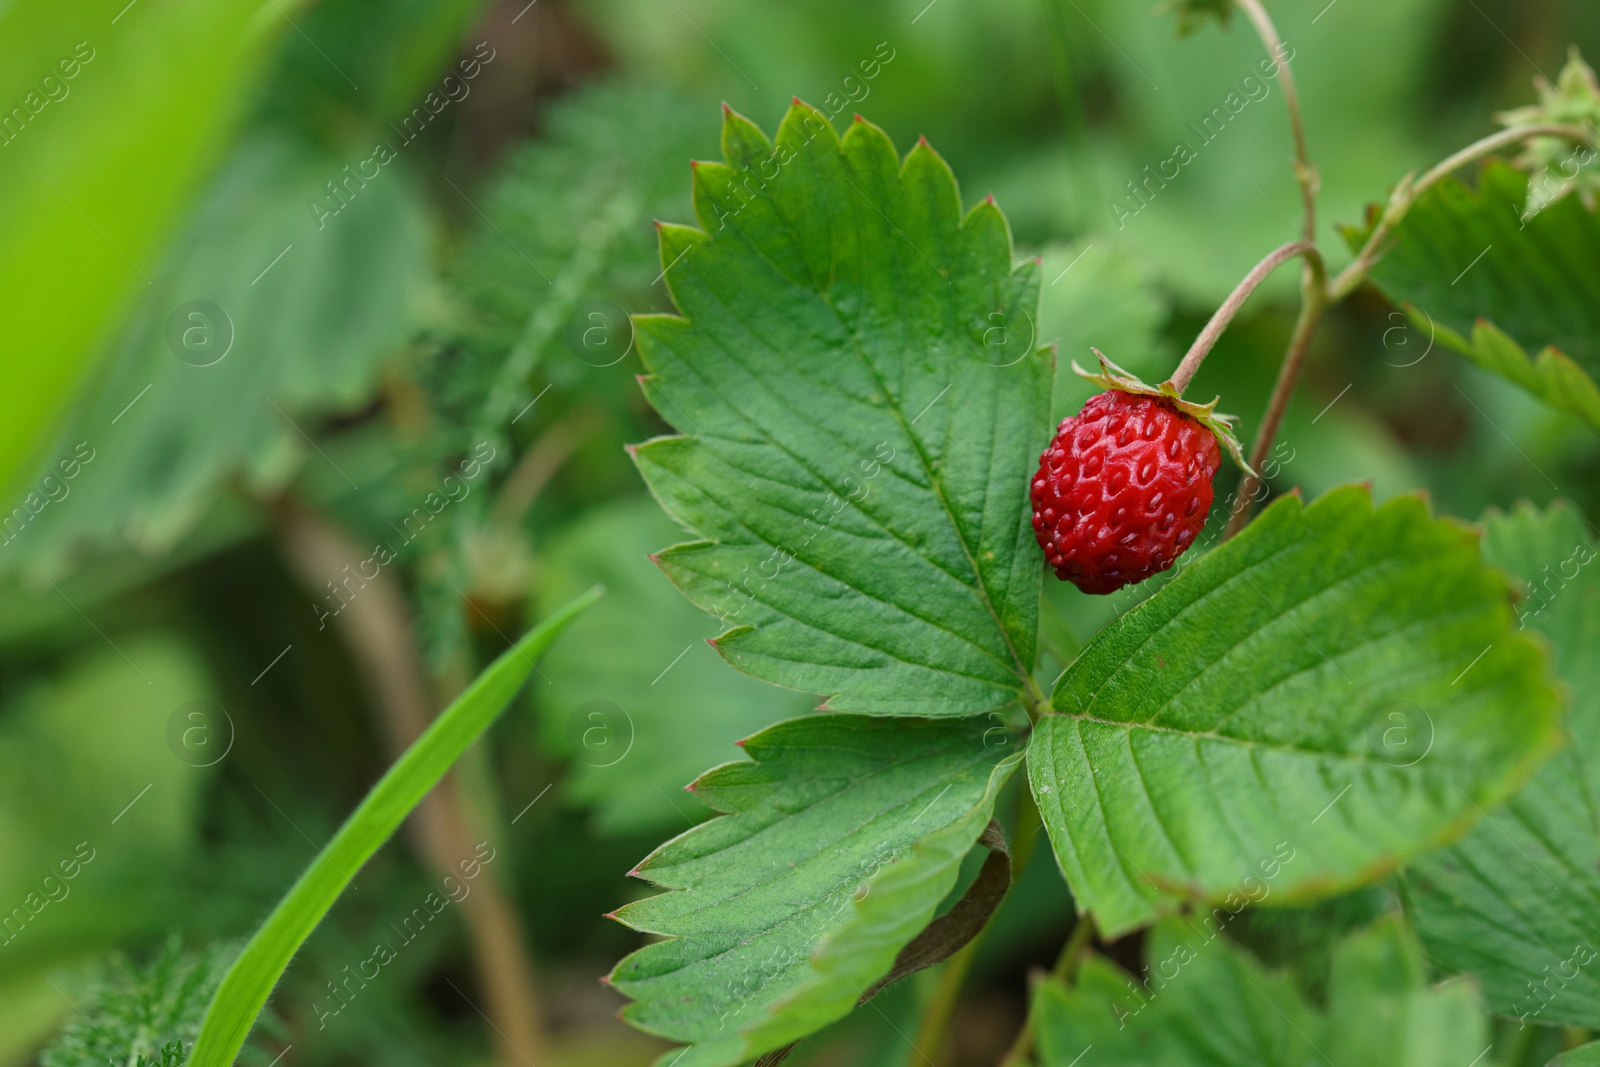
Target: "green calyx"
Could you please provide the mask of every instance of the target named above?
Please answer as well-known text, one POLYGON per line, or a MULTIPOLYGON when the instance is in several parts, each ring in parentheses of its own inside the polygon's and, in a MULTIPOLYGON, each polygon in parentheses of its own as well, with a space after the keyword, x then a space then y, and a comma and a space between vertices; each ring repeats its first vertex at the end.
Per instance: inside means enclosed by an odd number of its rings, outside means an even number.
POLYGON ((1099 349, 1091 349, 1099 361, 1100 373, 1084 370, 1074 359, 1072 365, 1074 372, 1086 380, 1105 388, 1164 399, 1182 413, 1196 420, 1210 430, 1241 469, 1254 476, 1260 477, 1247 463, 1234 430, 1237 416, 1216 412, 1219 397, 1204 405, 1185 400, 1171 380, 1152 386, 1110 360, 1099 349))

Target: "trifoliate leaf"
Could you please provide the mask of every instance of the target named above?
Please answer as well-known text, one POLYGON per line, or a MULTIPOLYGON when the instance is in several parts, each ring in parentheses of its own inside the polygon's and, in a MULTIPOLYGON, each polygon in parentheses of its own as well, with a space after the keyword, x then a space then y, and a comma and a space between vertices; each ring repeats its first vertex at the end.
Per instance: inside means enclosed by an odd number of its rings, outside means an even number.
MULTIPOLYGON (((1573 414, 1600 430, 1600 390, 1595 380, 1600 371, 1600 220, 1576 198, 1561 199, 1524 219, 1530 195, 1529 178, 1500 162, 1485 167, 1476 190, 1450 178, 1423 192, 1394 231, 1393 244, 1372 272, 1373 281, 1387 296, 1407 309, 1420 334, 1416 344, 1427 352, 1438 342, 1463 353, 1476 363, 1511 380, 1551 406, 1573 414)), ((1364 242, 1367 230, 1346 231, 1353 246, 1364 242)))
POLYGON ((1465 831, 1487 806, 1510 794, 1554 743, 1559 700, 1538 645, 1513 629, 1506 580, 1483 563, 1474 534, 1457 523, 1431 519, 1421 499, 1404 496, 1375 509, 1365 488, 1334 489, 1307 507, 1291 495, 1098 634, 1061 678, 1029 748, 1030 780, 1059 862, 1077 900, 1109 937, 1146 924, 1184 899, 1211 902, 1236 899, 1265 877, 1274 899, 1292 902, 1347 889, 1378 877, 1397 863, 1465 831))
POLYGON ((1408 869, 1403 883, 1408 910, 1434 962, 1445 971, 1477 973, 1493 1010, 1530 1024, 1600 1026, 1600 871, 1600 816, 1594 801, 1600 790, 1600 610, 1600 575, 1595 542, 1582 517, 1566 504, 1542 511, 1525 504, 1509 514, 1490 514, 1485 521, 1485 551, 1490 560, 1518 577, 1526 595, 1517 607, 1521 624, 1547 638, 1574 702, 1568 717, 1569 746, 1543 767, 1525 789, 1454 847, 1424 856, 1408 869))
POLYGON ((1222 936, 1227 912, 1159 923, 1149 939, 1142 983, 1097 956, 1085 962, 1074 987, 1053 980, 1041 986, 1034 1007, 1044 1067, 1062 1067, 1091 1062, 1102 1067, 1303 1067, 1310 1064, 1386 1064, 1398 1067, 1456 1067, 1475 1062, 1488 1047, 1488 1021, 1475 988, 1467 982, 1430 989, 1420 951, 1403 925, 1391 917, 1335 946, 1327 1009, 1310 1006, 1287 975, 1270 971, 1222 936))
POLYGON ((897 955, 922 931, 955 883, 962 860, 989 824, 996 796, 1020 760, 1004 731, 978 723, 831 715, 792 720, 772 727, 744 742, 751 760, 728 764, 707 773, 692 788, 723 815, 689 831, 658 849, 634 872, 672 891, 624 906, 615 916, 635 929, 667 938, 633 953, 616 967, 609 981, 636 1001, 623 1010, 624 1019, 642 1029, 690 1046, 660 1059, 677 1067, 730 1067, 784 1046, 845 1015, 894 966, 897 955))
POLYGON ((950 170, 924 141, 901 160, 881 129, 857 120, 841 139, 819 112, 796 102, 772 142, 750 122, 729 111, 722 133, 726 163, 699 164, 695 173, 695 204, 704 231, 669 225, 661 229, 662 267, 681 315, 636 318, 647 397, 684 436, 653 440, 635 450, 639 469, 666 510, 701 539, 661 552, 659 563, 693 601, 732 627, 716 643, 731 663, 767 681, 829 695, 831 708, 876 714, 964 715, 1012 705, 1030 685, 1041 567, 1027 513, 1027 478, 1049 433, 1051 354, 1034 346, 1035 264, 1013 268, 1006 220, 989 200, 964 215, 950 170))

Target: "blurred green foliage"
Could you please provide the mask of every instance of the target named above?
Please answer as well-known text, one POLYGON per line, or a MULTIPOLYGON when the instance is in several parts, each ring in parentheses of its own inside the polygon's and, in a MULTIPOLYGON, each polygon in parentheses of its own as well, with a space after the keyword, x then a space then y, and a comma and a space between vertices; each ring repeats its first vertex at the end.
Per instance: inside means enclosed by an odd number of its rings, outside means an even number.
MULTIPOLYGON (((0 921, 18 907, 33 918, 0 948, 0 1064, 25 1064, 66 1019, 95 1014, 80 978, 112 950, 160 963, 169 930, 191 951, 249 930, 388 763, 383 695, 332 608, 376 594, 376 579, 329 569, 336 590, 306 580, 284 533, 286 501, 317 510, 359 547, 352 571, 382 542, 396 550, 378 572, 404 595, 436 709, 545 607, 599 576, 613 588, 459 774, 467 808, 508 859, 495 867, 537 967, 552 1052, 540 1065, 644 1064, 662 1048, 614 1021, 620 1000, 596 981, 637 939, 599 915, 640 892, 623 873, 661 839, 706 815, 679 787, 761 726, 813 704, 737 675, 701 642, 715 631, 644 558, 678 536, 649 501, 621 446, 666 431, 642 402, 626 313, 667 309, 652 221, 692 222, 688 159, 716 157, 721 100, 770 130, 796 95, 845 122, 859 110, 905 146, 924 133, 956 171, 967 206, 994 193, 1023 254, 1042 256, 1039 340, 1060 342, 1054 417, 1072 414, 1090 390, 1065 368, 1094 346, 1146 378, 1170 369, 1222 295, 1299 223, 1282 91, 1245 19, 1186 19, 1151 0, 902 0, 758 4, 745 0, 438 0, 235 3, 19 0, 0 9, 0 350, 5 368, 0 479, 0 921), (633 745, 617 763, 583 759, 588 702, 609 701, 631 716, 633 745), (198 700, 232 745, 213 767, 170 738, 172 718, 198 700), (470 480, 460 466, 486 441, 495 456, 470 480), (204 367, 224 325, 234 344, 204 367), (95 855, 63 880, 81 842, 95 855)), ((1600 443, 1590 427, 1427 339, 1416 323, 1368 289, 1327 322, 1281 432, 1274 493, 1370 479, 1379 499, 1422 488, 1444 514, 1567 497, 1589 518, 1600 508, 1600 443)), ((1289 46, 1323 190, 1322 248, 1342 266, 1332 223, 1358 224, 1401 176, 1496 128, 1492 115, 1534 101, 1533 77, 1557 78, 1570 42, 1600 54, 1600 8, 1583 0, 1340 0, 1270 5, 1289 46)), ((437 883, 414 833, 385 848, 298 958, 255 1052, 300 1065, 490 1062, 474 927, 452 914, 322 1030, 313 1007, 334 979, 437 883)), ((1049 966, 1068 928, 1066 891, 1048 863, 1035 863, 980 948, 948 1053, 958 1064, 994 1063, 1022 1019, 1028 967, 1049 966)), ((1254 433, 1294 315, 1287 270, 1249 303, 1192 386, 1254 433)), ((905 1042, 935 991, 924 975, 807 1044, 791 1063, 885 1065, 920 1062, 905 1042)), ((1324 996, 1331 925, 1359 927, 1382 903, 1366 895, 1325 911, 1274 913, 1238 937, 1272 967, 1298 962, 1309 1004, 1324 996)), ((1051 582, 1063 645, 1082 640, 1149 589, 1093 601, 1051 582)), ((1500 1028, 1495 1060, 1558 1052, 1554 1033, 1522 1046, 1500 1028)), ((1107 949, 1131 964, 1137 941, 1107 949)))
POLYGON ((46 2, 13 3, 0 12, 0 37, 7 43, 0 92, 6 111, 1 219, 7 236, 0 251, 0 278, 10 302, 0 342, 11 357, 6 418, 0 421, 0 486, 13 492, 30 461, 39 461, 74 393, 142 281, 146 287, 165 232, 185 213, 197 183, 218 152, 244 91, 299 4, 290 2, 271 21, 251 2, 152 4, 131 19, 123 0, 98 0, 69 9, 46 2))

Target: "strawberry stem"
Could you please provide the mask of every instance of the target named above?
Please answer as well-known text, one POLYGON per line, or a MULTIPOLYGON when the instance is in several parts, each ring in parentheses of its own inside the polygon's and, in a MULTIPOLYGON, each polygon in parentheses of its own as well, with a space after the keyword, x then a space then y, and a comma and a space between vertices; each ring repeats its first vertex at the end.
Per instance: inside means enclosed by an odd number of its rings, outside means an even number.
POLYGON ((1259 0, 1236 0, 1238 7, 1246 14, 1276 65, 1280 84, 1291 124, 1295 155, 1294 170, 1300 187, 1304 209, 1303 238, 1308 242, 1315 242, 1316 220, 1315 203, 1320 184, 1319 173, 1310 161, 1296 87, 1288 60, 1289 50, 1282 37, 1259 0))
POLYGON ((1234 0, 1253 26, 1274 61, 1290 119, 1294 148, 1294 168, 1304 204, 1303 241, 1276 250, 1252 271, 1213 316, 1166 385, 1179 392, 1188 385, 1204 357, 1252 291, 1276 266, 1296 255, 1304 255, 1301 308, 1263 419, 1252 445, 1246 475, 1236 494, 1225 538, 1237 533, 1248 519, 1263 481, 1254 471, 1264 463, 1305 364, 1314 334, 1326 310, 1349 296, 1366 281, 1398 224, 1421 193, 1464 165, 1535 136, 1565 137, 1576 143, 1600 146, 1600 134, 1584 126, 1545 123, 1517 126, 1489 135, 1454 153, 1413 181, 1410 174, 1400 182, 1364 245, 1336 280, 1330 283, 1324 258, 1315 245, 1315 202, 1319 185, 1318 173, 1310 161, 1298 99, 1284 42, 1260 0, 1234 0))
POLYGON ((1598 143, 1594 131, 1582 126, 1566 124, 1531 124, 1512 127, 1484 137, 1454 153, 1426 172, 1416 181, 1403 180, 1395 190, 1380 219, 1354 260, 1330 287, 1330 300, 1337 303, 1365 283, 1372 268, 1385 252, 1384 243, 1422 193, 1463 166, 1534 137, 1564 137, 1576 143, 1594 146, 1598 143))
MULTIPOLYGON (((1310 160, 1296 87, 1289 64, 1289 50, 1260 0, 1234 0, 1238 7, 1245 13, 1275 63, 1291 125, 1294 147, 1294 169, 1304 205, 1303 240, 1296 254, 1304 254, 1301 309, 1262 423, 1254 440, 1244 480, 1234 498, 1235 505, 1224 537, 1234 534, 1248 518, 1261 478, 1255 471, 1263 463, 1300 376, 1313 336, 1330 301, 1324 257, 1315 245, 1316 225, 1316 199, 1320 185, 1319 173, 1310 160)), ((1201 338, 1212 330, 1209 323, 1201 338)))
POLYGON ((1313 251, 1313 246, 1306 240, 1283 245, 1267 255, 1250 271, 1213 315, 1196 339, 1169 381, 1180 394, 1187 387, 1207 355, 1240 309, 1259 285, 1279 266, 1288 260, 1313 251))
POLYGON ((1261 478, 1257 473, 1263 465, 1301 373, 1316 329, 1330 302, 1321 261, 1309 261, 1302 289, 1302 303, 1288 347, 1258 432, 1253 440, 1247 472, 1234 498, 1234 508, 1224 534, 1224 541, 1237 533, 1248 519, 1261 478))

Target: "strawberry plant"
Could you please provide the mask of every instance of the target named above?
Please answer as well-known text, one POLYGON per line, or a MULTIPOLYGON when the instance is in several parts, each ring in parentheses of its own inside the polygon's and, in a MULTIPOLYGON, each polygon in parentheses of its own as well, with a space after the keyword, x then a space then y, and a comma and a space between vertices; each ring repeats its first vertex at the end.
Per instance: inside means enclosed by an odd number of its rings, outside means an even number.
MULTIPOLYGON (((1316 183, 1281 42, 1259 3, 1240 3, 1264 38, 1290 106, 1305 213, 1302 240, 1269 255, 1224 304, 1168 383, 1146 387, 1102 359, 1102 392, 1050 434, 1054 352, 1033 334, 1038 264, 1014 264, 1007 224, 991 198, 965 211, 953 175, 924 140, 901 158, 883 132, 859 116, 839 135, 823 114, 797 101, 771 138, 735 112, 724 113, 722 160, 693 167, 697 228, 661 226, 661 262, 679 314, 637 319, 646 396, 678 434, 638 445, 633 457, 659 503, 691 536, 653 557, 684 594, 727 627, 713 643, 732 666, 774 684, 825 695, 820 714, 777 724, 743 742, 746 758, 711 770, 689 786, 718 816, 660 847, 631 872, 664 891, 621 907, 616 919, 659 940, 625 958, 607 980, 628 997, 627 1021, 684 1046, 659 1062, 694 1067, 780 1062, 799 1040, 869 1001, 886 984, 947 959, 979 935, 1041 827, 1077 904, 1079 930, 1009 1057, 1066 1066, 1094 1046, 1101 1063, 1300 1063, 1330 1045, 1334 1062, 1450 1063, 1477 1055, 1488 1030, 1474 990, 1427 991, 1416 932, 1397 921, 1337 948, 1327 1022, 1292 989, 1208 938, 1249 902, 1303 903, 1358 887, 1403 866, 1414 927, 1447 967, 1488 972, 1489 1004, 1503 1013, 1515 987, 1587 917, 1594 828, 1543 790, 1583 788, 1547 767, 1518 799, 1535 853, 1570 831, 1586 842, 1516 936, 1490 919, 1527 879, 1481 819, 1524 787, 1560 741, 1563 698, 1545 643, 1517 625, 1518 573, 1532 555, 1588 535, 1559 512, 1490 517, 1485 534, 1404 496, 1378 506, 1363 486, 1279 499, 1245 526, 1259 474, 1245 463, 1226 420, 1181 394, 1239 304, 1281 262, 1301 260, 1303 311, 1249 459, 1262 464, 1320 318, 1371 275, 1425 304, 1442 210, 1491 237, 1515 229, 1516 213, 1447 192, 1465 163, 1516 143, 1593 144, 1594 129, 1531 115, 1398 188, 1367 231, 1350 230, 1357 259, 1335 276, 1315 242, 1316 183), (1098 632, 1056 680, 1040 674, 1038 604, 1044 567, 1095 595, 1153 578, 1194 545, 1209 517, 1221 450, 1241 460, 1246 481, 1221 518, 1234 534, 1098 632), (1150 957, 1202 961, 1132 1025, 1127 982, 1103 965, 1076 972, 1085 944, 1154 926, 1150 957), (1355 1019, 1391 998, 1416 998, 1411 1014, 1360 1040, 1355 1019), (1217 1013, 1246 1028, 1220 1044, 1186 1032, 1217 1013), (989 857, 964 878, 963 855, 975 848, 989 857), (999 802, 1015 803, 1008 843, 999 802)), ((1527 371, 1477 334, 1454 345, 1563 405, 1588 404, 1559 380, 1593 384, 1555 351, 1527 371)), ((1520 304, 1503 275, 1484 273, 1481 288, 1450 296, 1453 315, 1506 305, 1531 336, 1582 341, 1581 328, 1520 304)), ((1596 621, 1600 600, 1567 596, 1556 651, 1596 621)), ((1518 192, 1505 165, 1485 172, 1486 196, 1510 205, 1518 192)), ((1538 214, 1532 235, 1574 230, 1538 214)), ((1570 997, 1564 1023, 1597 1021, 1570 997)), ((1592 219, 1575 197, 1556 209, 1592 219)))
MULTIPOLYGON (((1163 234, 1159 265, 1123 247, 1081 267, 1106 228, 1021 256, 1014 233, 1052 231, 1030 176, 972 198, 928 137, 899 143, 868 117, 930 52, 884 40, 814 106, 797 98, 765 127, 724 103, 715 154, 713 110, 623 81, 572 92, 481 196, 459 171, 527 56, 481 43, 431 90, 429 60, 472 5, 411 0, 372 50, 358 5, 330 2, 272 68, 270 100, 223 163, 60 433, 71 442, 24 487, 0 564, 51 586, 73 616, 12 599, 0 653, 65 680, 3 692, 0 838, 52 858, 12 879, 20 905, 0 918, 0 950, 37 935, 71 907, 95 916, 0 975, 0 1021, 27 1020, 38 978, 74 1010, 40 1064, 161 1067, 483 1060, 460 1036, 481 1017, 496 1065, 725 1067, 852 1063, 1025 1067, 1517 1067, 1600 1063, 1600 537, 1582 510, 1600 428, 1600 84, 1577 50, 1489 135, 1403 176, 1329 244, 1316 128, 1301 111, 1346 105, 1296 81, 1298 56, 1259 0, 1180 0, 1162 5, 1184 38, 1224 25, 1250 34, 1251 64, 1199 128, 1111 196, 1112 229, 1163 234), (114 641, 85 613, 149 586, 159 619, 237 615, 231 572, 275 568, 322 598, 243 694, 285 660, 331 694, 304 716, 265 695, 216 785, 203 672, 175 637, 114 641), (1366 411, 1334 434, 1292 414, 1317 344, 1338 345, 1376 317, 1431 363, 1403 465, 1366 411), (1244 225, 1222 249, 1144 215, 1203 194, 1197 168, 1238 139, 1247 103, 1285 119, 1296 215, 1282 244, 1244 225), (1446 441, 1448 385, 1556 492, 1542 504, 1500 501, 1446 441), (74 850, 54 846, 76 800, 63 766, 144 790, 74 850), (185 694, 177 712, 124 698, 103 660, 52 654, 80 619, 153 690, 185 694), (259 783, 276 745, 308 779, 348 772, 301 826, 259 783), (1234 324, 1257 291, 1299 296, 1270 366, 1234 324), (466 229, 430 287, 430 196, 448 186, 466 229), (357 728, 329 760, 305 735, 368 697, 383 758, 357 728), (109 958, 60 989, 44 970, 101 948, 101 928, 163 948, 109 958), (249 839, 237 785, 249 803, 292 826, 291 852, 249 839), (395 117, 433 130, 383 154, 349 139, 395 117), (70 561, 117 545, 139 555, 73 584, 70 561), (602 996, 630 1029, 571 1040, 602 996), (410 818, 421 874, 380 852, 410 818), (1017 989, 974 988, 1004 943, 1017 989), (178 569, 226 550, 218 594, 178 569), (1374 481, 1326 477, 1334 437, 1374 481), (1539 465, 1559 436, 1579 504, 1539 465), (1391 484, 1424 465, 1452 507, 1391 484), (153 722, 182 773, 144 772, 153 722), (864 1018, 894 1032, 891 1052, 851 1045, 864 1018), (63 797, 36 826, 3 806, 63 797), (535 716, 527 737, 496 721, 521 701, 535 716), (963 1044, 979 1014, 993 1034, 982 1057, 963 1044), (436 1014, 433 1048, 406 1028, 436 1014), (207 862, 179 867, 191 830, 207 862), (419 893, 397 911, 384 884, 419 893), (114 704, 126 734, 93 718, 114 704)), ((80 341, 121 290, 100 270, 49 347, 74 357, 29 388, 44 419, 86 364, 80 341)), ((148 219, 108 224, 137 254, 222 119, 208 105, 148 219)), ((579 4, 494 14, 584 52, 579 4)), ((1098 147, 1061 92, 1074 191, 1098 189, 1098 147)), ((650 45, 626 17, 607 29, 620 62, 645 64, 650 45)), ((1100 92, 1065 48, 1054 76, 1088 100, 1100 92)), ((1097 24, 1129 81, 1153 81, 1097 24)), ((973 86, 981 123, 1016 120, 973 86)), ((753 89, 739 60, 669 5, 753 89)), ((0 1067, 39 1044, 33 1033, 0 1046, 0 1067)))

